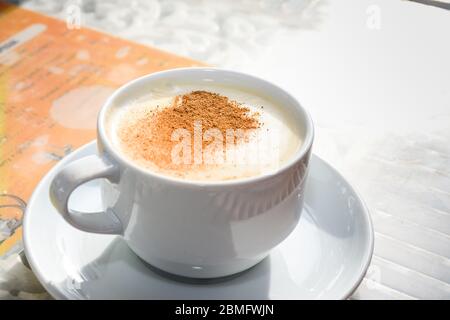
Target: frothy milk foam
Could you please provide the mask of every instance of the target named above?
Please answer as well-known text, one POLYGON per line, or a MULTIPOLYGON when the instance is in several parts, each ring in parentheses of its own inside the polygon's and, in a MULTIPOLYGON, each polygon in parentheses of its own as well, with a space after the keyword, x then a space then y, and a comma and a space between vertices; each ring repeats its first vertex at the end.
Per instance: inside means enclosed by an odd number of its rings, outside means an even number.
MULTIPOLYGON (((285 109, 261 94, 246 91, 239 88, 212 83, 176 83, 178 84, 162 82, 149 88, 144 95, 123 105, 114 106, 107 116, 106 127, 107 133, 114 147, 130 161, 143 168, 157 173, 181 179, 197 181, 218 181, 238 179, 264 175, 277 170, 296 153, 302 144, 301 131, 294 119, 285 109), (199 90, 217 93, 235 101, 248 108, 252 114, 256 114, 260 125, 249 137, 244 144, 235 144, 233 153, 229 153, 234 157, 226 157, 223 162, 204 165, 183 166, 179 169, 168 168, 159 166, 150 160, 138 156, 131 151, 121 137, 121 131, 128 126, 132 125, 143 116, 160 108, 171 106, 176 96, 199 90)), ((227 148, 224 136, 224 153, 227 148)))

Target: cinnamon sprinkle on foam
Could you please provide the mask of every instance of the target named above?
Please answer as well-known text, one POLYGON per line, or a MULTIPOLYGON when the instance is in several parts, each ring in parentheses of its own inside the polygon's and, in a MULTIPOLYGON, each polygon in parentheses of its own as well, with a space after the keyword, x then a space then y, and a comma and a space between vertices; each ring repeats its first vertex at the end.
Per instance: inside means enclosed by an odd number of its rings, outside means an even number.
MULTIPOLYGON (((250 109, 237 102, 219 94, 206 91, 192 91, 192 92, 176 96, 173 100, 171 105, 158 107, 154 109, 147 110, 134 121, 120 128, 118 133, 122 146, 133 159, 144 162, 149 161, 160 168, 182 173, 183 171, 200 169, 206 164, 181 164, 173 163, 171 154, 174 147, 178 142, 171 139, 175 129, 186 129, 194 138, 194 123, 201 121, 202 136, 209 129, 217 128, 225 138, 228 129, 241 130, 258 129, 261 125, 258 120, 259 115, 257 112, 251 113, 250 109)), ((210 142, 202 139, 203 150, 210 142)), ((194 147, 192 143, 192 153, 194 147)))

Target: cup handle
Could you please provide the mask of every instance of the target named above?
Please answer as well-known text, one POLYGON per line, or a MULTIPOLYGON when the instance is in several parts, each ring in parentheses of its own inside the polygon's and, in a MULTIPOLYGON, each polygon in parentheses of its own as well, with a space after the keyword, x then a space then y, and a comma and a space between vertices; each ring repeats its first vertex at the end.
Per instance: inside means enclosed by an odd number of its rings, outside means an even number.
POLYGON ((101 157, 96 155, 91 155, 72 162, 58 172, 51 183, 50 188, 50 198, 52 203, 66 221, 74 227, 87 232, 106 234, 123 234, 123 228, 121 222, 111 208, 101 212, 81 212, 70 209, 68 206, 70 196, 75 189, 82 184, 94 179, 101 178, 105 178, 112 182, 118 182, 119 178, 119 170, 118 166, 105 157, 101 157))

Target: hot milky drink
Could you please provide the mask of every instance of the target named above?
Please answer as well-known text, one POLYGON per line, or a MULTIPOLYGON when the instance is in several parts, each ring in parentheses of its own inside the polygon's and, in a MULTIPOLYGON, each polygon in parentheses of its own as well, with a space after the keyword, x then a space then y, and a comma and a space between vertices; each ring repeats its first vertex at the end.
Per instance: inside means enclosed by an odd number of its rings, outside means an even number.
POLYGON ((113 108, 108 117, 107 131, 115 147, 130 161, 140 167, 156 173, 186 180, 219 181, 245 178, 267 174, 276 170, 293 156, 301 144, 300 131, 287 111, 263 95, 217 84, 172 84, 162 83, 149 89, 143 97, 113 108))

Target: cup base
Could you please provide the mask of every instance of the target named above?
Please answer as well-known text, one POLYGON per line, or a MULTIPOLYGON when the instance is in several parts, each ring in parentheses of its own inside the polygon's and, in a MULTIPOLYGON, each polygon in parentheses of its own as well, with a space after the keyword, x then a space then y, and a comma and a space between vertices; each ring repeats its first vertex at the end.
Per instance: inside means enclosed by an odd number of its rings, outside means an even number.
POLYGON ((163 277, 174 281, 186 283, 191 284, 202 285, 213 284, 227 281, 238 277, 254 268, 266 258, 261 259, 252 266, 242 271, 230 275, 208 278, 199 278, 183 276, 171 273, 158 268, 150 264, 138 256, 139 259, 151 270, 155 273, 163 277))
POLYGON ((183 282, 198 283, 205 282, 203 283, 219 282, 227 280, 239 275, 258 264, 268 256, 268 252, 256 258, 250 259, 240 259, 236 258, 224 264, 208 265, 202 265, 202 266, 164 260, 153 256, 146 255, 145 252, 141 252, 128 243, 129 248, 136 254, 138 258, 144 262, 146 266, 164 277, 183 282))

